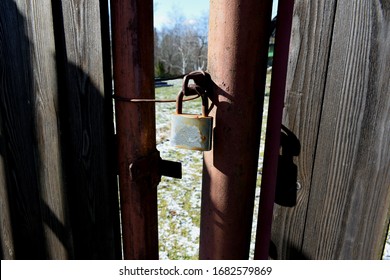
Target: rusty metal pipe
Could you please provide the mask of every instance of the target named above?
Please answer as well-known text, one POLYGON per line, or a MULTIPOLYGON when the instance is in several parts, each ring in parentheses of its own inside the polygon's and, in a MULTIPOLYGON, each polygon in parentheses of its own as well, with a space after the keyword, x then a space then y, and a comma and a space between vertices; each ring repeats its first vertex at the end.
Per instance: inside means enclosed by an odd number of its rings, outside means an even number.
POLYGON ((249 252, 254 201, 261 127, 261 120, 266 71, 268 44, 268 32, 271 19, 272 1, 244 0, 210 0, 210 7, 209 48, 208 57, 208 70, 215 84, 212 99, 215 108, 210 112, 215 120, 213 150, 204 154, 201 218, 200 249, 200 259, 248 259, 249 252))
POLYGON ((271 237, 271 233, 277 174, 278 161, 280 145, 281 126, 286 84, 287 70, 290 40, 294 2, 293 0, 279 0, 278 7, 278 14, 276 26, 275 45, 270 94, 269 111, 268 117, 263 167, 257 230, 254 259, 268 260, 269 256, 269 248, 271 237))
POLYGON ((153 38, 153 0, 111 0, 112 17, 113 55, 115 94, 118 98, 115 103, 117 136, 118 140, 118 157, 123 243, 124 259, 158 259, 157 205, 157 185, 159 180, 158 163, 158 154, 156 150, 154 102, 145 103, 123 102, 119 98, 126 100, 137 98, 154 99, 153 38))

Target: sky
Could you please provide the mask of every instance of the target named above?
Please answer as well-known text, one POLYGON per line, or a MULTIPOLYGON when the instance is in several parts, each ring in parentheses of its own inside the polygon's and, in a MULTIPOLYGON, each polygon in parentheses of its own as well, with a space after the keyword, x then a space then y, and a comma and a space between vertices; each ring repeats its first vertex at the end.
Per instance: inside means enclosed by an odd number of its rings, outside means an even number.
POLYGON ((203 14, 208 14, 209 10, 209 0, 154 0, 154 23, 155 27, 160 28, 164 25, 169 25, 170 21, 171 21, 170 17, 173 11, 179 11, 185 17, 190 20, 193 18, 196 18, 203 14))
MULTIPOLYGON (((154 0, 154 24, 157 29, 159 29, 165 25, 169 25, 171 21, 170 17, 172 16, 173 11, 177 11, 179 10, 182 15, 189 20, 197 18, 203 14, 209 14, 209 0, 154 0)), ((277 2, 279 1, 275 0, 273 2, 273 17, 276 12, 277 2)))

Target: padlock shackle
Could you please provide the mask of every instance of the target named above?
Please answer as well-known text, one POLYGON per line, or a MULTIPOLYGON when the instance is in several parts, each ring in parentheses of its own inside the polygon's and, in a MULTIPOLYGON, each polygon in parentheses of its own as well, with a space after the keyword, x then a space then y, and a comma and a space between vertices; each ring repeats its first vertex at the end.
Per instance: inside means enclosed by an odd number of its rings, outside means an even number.
MULTIPOLYGON (((182 89, 177 96, 176 101, 176 114, 182 114, 183 100, 184 96, 184 92, 182 89)), ((207 96, 203 95, 201 95, 202 101, 202 117, 207 117, 208 115, 208 100, 207 96)))
POLYGON ((208 97, 205 95, 201 95, 202 101, 202 115, 203 117, 207 117, 208 115, 208 97))
POLYGON ((177 96, 176 101, 176 114, 182 114, 182 106, 184 94, 185 93, 181 90, 177 96))
POLYGON ((176 99, 176 114, 182 114, 182 105, 184 96, 187 96, 194 95, 194 94, 190 92, 196 92, 201 96, 202 100, 202 116, 207 118, 208 114, 208 98, 206 95, 204 90, 200 92, 194 87, 190 88, 188 84, 191 79, 193 79, 198 88, 201 84, 203 87, 207 85, 205 83, 203 80, 210 78, 208 74, 206 72, 202 71, 193 71, 185 76, 183 80, 182 89, 179 93, 176 99))
POLYGON ((189 96, 194 94, 191 93, 192 91, 189 85, 189 81, 192 79, 197 86, 203 88, 203 91, 207 89, 208 88, 207 83, 211 79, 209 75, 209 74, 204 71, 200 70, 195 71, 191 72, 184 76, 182 86, 182 90, 184 94, 184 96, 189 96))

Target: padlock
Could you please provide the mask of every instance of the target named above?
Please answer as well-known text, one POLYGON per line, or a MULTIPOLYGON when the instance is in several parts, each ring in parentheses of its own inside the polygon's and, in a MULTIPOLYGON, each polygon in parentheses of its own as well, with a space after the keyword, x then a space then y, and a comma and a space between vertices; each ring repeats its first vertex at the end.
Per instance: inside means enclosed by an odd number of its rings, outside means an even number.
POLYGON ((184 91, 181 91, 178 95, 176 101, 176 112, 172 115, 171 124, 171 134, 170 141, 171 145, 180 148, 193 150, 206 151, 211 150, 212 136, 213 118, 208 115, 208 99, 206 95, 201 95, 202 99, 202 115, 190 114, 182 114, 182 107, 184 91))

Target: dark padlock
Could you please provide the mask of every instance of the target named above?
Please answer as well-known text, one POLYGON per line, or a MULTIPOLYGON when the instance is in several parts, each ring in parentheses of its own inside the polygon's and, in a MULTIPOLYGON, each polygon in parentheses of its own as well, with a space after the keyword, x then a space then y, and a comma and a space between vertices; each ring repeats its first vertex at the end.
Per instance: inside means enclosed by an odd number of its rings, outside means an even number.
POLYGON ((213 118, 208 115, 208 99, 206 95, 201 95, 202 99, 202 115, 190 114, 182 114, 182 107, 184 91, 181 91, 178 95, 176 101, 176 112, 172 115, 171 124, 171 134, 170 141, 171 145, 180 148, 193 150, 206 151, 211 150, 212 136, 213 118))

